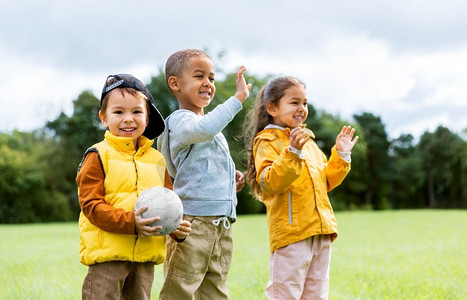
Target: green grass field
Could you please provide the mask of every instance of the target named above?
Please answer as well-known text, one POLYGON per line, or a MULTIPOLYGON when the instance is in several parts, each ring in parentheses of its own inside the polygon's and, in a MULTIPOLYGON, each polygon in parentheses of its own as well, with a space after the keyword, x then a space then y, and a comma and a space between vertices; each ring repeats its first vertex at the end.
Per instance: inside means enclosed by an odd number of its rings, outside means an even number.
MULTIPOLYGON (((357 212, 337 212, 340 234, 333 246, 331 269, 330 299, 467 299, 467 211, 414 210, 409 211, 357 212)), ((0 299, 81 299, 80 288, 87 269, 78 261, 78 245, 79 233, 77 223, 54 223, 56 224, 0 225, 0 299)), ((233 225, 234 239, 234 256, 228 282, 231 299, 265 299, 264 288, 268 280, 268 241, 265 215, 240 216, 238 222, 233 225)), ((156 276, 153 288, 153 300, 157 298, 163 279, 161 266, 156 266, 156 276)))

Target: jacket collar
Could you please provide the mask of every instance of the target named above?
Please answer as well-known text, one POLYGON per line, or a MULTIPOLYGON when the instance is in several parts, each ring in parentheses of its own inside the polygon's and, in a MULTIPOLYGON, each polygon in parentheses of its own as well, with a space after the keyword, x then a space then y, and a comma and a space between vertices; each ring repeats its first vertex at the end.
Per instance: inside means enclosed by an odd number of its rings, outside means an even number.
POLYGON ((131 138, 117 136, 113 134, 108 130, 105 133, 105 139, 115 148, 119 151, 131 154, 135 154, 137 152, 142 152, 151 147, 154 141, 149 139, 144 136, 140 136, 138 139, 138 147, 139 145, 138 151, 135 149, 133 141, 131 138))
MULTIPOLYGON (((264 129, 264 130, 269 129, 276 129, 284 131, 284 132, 288 137, 290 134, 290 128, 285 128, 278 125, 272 124, 268 124, 264 129)), ((310 130, 311 129, 306 128, 306 124, 303 124, 302 127, 307 134, 308 135, 312 138, 314 139, 315 137, 314 133, 310 130)))

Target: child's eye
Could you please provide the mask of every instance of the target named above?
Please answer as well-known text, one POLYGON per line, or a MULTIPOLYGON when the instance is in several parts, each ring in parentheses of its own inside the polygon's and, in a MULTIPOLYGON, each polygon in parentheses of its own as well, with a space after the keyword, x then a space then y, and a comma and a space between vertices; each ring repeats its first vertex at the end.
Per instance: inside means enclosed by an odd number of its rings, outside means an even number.
POLYGON ((117 110, 112 113, 116 114, 122 114, 122 111, 118 110, 117 110))
POLYGON ((209 79, 212 83, 213 81, 214 83, 215 79, 214 77, 210 77, 209 79))

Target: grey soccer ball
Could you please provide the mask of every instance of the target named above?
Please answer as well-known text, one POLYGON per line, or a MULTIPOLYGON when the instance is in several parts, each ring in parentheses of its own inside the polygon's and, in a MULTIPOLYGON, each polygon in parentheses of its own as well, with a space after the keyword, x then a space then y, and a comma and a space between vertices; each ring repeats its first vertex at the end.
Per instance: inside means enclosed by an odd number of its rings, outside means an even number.
POLYGON ((135 210, 136 210, 143 206, 148 206, 147 210, 142 213, 142 218, 147 219, 147 218, 160 217, 160 220, 149 224, 151 226, 162 226, 162 228, 157 235, 160 236, 167 235, 175 231, 179 224, 181 223, 183 215, 183 207, 180 199, 176 193, 171 190, 164 187, 152 187, 143 191, 138 198, 135 204, 135 210))

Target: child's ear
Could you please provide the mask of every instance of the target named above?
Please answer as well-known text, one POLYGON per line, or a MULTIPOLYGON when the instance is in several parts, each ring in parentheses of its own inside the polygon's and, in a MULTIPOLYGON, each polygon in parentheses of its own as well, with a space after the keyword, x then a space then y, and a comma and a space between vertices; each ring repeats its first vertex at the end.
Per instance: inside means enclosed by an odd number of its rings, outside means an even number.
POLYGON ((105 114, 101 111, 99 111, 99 117, 104 127, 108 128, 107 122, 105 114))
POLYGON ((267 102, 266 105, 266 109, 269 115, 273 116, 271 117, 276 117, 277 115, 278 107, 274 104, 270 102, 267 102))
POLYGON ((178 78, 175 76, 170 76, 167 81, 169 88, 173 91, 178 91, 180 88, 178 84, 178 78))

